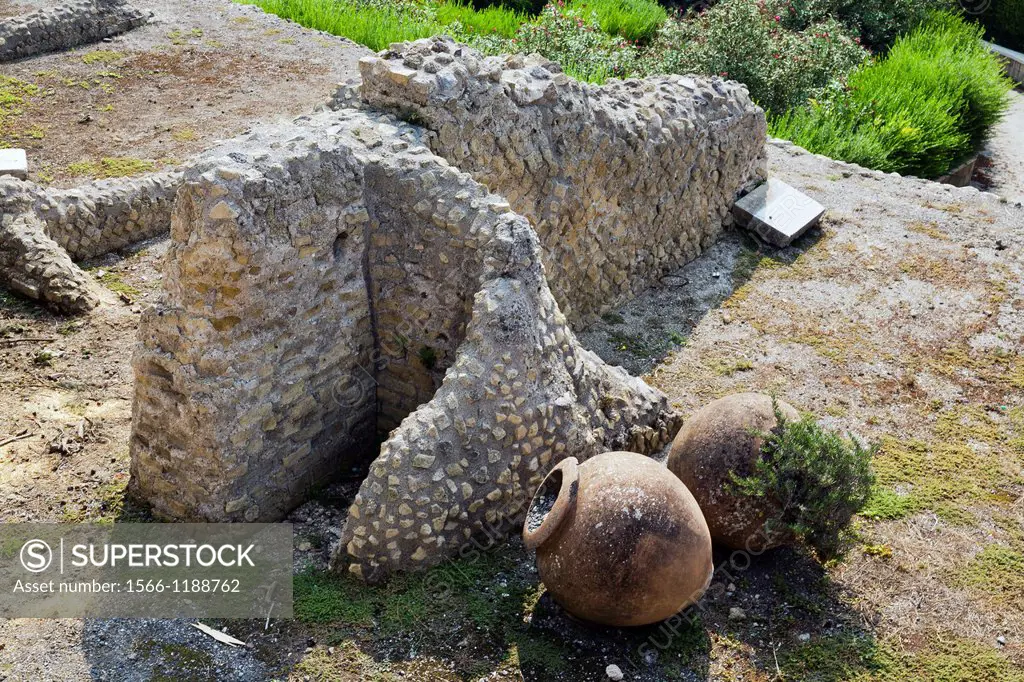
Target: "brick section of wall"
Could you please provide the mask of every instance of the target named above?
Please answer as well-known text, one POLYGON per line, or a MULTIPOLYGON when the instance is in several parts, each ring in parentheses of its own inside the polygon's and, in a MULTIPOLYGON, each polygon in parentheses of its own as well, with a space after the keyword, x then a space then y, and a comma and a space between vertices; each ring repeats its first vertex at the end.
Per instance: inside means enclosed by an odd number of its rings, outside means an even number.
POLYGON ((364 274, 369 216, 361 199, 364 162, 355 155, 363 147, 351 134, 335 139, 331 133, 340 126, 307 128, 284 124, 215 150, 188 172, 175 207, 164 281, 167 300, 144 313, 134 365, 136 384, 132 440, 132 491, 152 503, 157 514, 178 518, 217 520, 261 520, 278 518, 307 498, 314 487, 364 456, 374 437, 375 401, 363 378, 373 371, 374 339, 364 274))
POLYGON ((527 217, 537 230, 554 296, 575 326, 583 324, 634 297, 665 273, 698 256, 732 220, 729 211, 738 193, 766 179, 766 126, 764 112, 753 104, 741 83, 675 75, 590 86, 567 77, 556 64, 535 56, 482 57, 478 52, 441 37, 396 45, 394 50, 361 60, 362 87, 342 84, 331 105, 345 105, 358 94, 372 107, 392 112, 431 130, 428 142, 432 150, 508 199, 513 209, 527 217))

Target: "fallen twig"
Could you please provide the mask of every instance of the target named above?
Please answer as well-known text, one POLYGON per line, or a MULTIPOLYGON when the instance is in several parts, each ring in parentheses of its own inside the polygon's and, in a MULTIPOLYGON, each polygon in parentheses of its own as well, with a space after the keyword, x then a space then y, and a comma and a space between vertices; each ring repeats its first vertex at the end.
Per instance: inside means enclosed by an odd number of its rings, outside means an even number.
POLYGON ((35 435, 34 433, 26 433, 21 435, 9 437, 1 441, 0 442, 0 447, 7 445, 11 443, 25 439, 35 435))
POLYGON ((55 337, 41 337, 39 338, 28 338, 6 339, 0 339, 0 345, 15 345, 21 343, 40 343, 53 342, 57 340, 55 337))

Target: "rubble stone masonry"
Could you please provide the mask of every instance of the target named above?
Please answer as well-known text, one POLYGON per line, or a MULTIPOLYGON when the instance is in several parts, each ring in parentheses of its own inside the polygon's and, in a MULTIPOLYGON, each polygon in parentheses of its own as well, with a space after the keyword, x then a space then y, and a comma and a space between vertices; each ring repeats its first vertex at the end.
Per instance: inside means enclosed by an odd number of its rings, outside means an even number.
MULTIPOLYGON (((551 466, 568 455, 583 459, 607 450, 657 451, 675 434, 680 421, 661 393, 578 345, 562 303, 582 319, 623 298, 677 260, 693 257, 715 236, 739 187, 763 175, 763 115, 735 85, 693 80, 695 90, 667 78, 608 86, 614 96, 569 82, 554 63, 509 58, 512 82, 524 68, 541 89, 544 111, 516 114, 501 63, 472 67, 472 52, 446 41, 423 41, 405 49, 423 51, 423 74, 437 75, 463 58, 466 71, 496 68, 493 113, 525 126, 525 138, 514 124, 500 137, 457 117, 469 90, 445 104, 466 144, 490 139, 508 160, 492 166, 456 151, 443 122, 436 130, 425 108, 416 125, 365 108, 323 112, 288 124, 263 126, 206 154, 186 173, 174 206, 162 302, 144 314, 136 356, 131 489, 164 517, 218 521, 279 519, 337 471, 369 470, 351 507, 332 565, 370 580, 439 562, 474 538, 502 536, 521 520, 526 502, 551 466), (526 154, 519 186, 500 174, 520 145, 526 154), (675 120, 705 106, 735 114, 675 120), (664 113, 660 127, 638 121, 643 108, 664 113), (634 90, 642 105, 617 105, 634 90), (570 112, 580 113, 586 125, 573 127, 570 112), (386 435, 375 460, 377 433, 386 435)), ((364 62, 363 96, 374 102, 373 82, 411 88, 421 72, 400 60, 381 58, 364 62)))

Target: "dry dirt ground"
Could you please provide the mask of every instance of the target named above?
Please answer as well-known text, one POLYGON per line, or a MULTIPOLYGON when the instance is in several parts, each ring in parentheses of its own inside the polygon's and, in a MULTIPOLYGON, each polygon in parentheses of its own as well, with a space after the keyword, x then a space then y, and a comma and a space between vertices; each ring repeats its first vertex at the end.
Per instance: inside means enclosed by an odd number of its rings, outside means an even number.
MULTIPOLYGON (((327 34, 306 29, 253 8, 221 0, 134 0, 133 5, 154 14, 150 24, 105 42, 0 66, 0 146, 22 146, 28 150, 31 180, 62 186, 75 185, 89 178, 173 168, 219 139, 236 136, 256 121, 291 119, 326 101, 337 82, 356 75, 358 58, 370 53, 366 48, 327 34)), ((51 4, 34 0, 0 0, 0 15, 51 4)))
MULTIPOLYGON (((647 377, 688 414, 715 397, 739 390, 768 390, 836 427, 881 444, 875 463, 880 483, 844 559, 823 567, 802 551, 780 550, 761 557, 715 556, 719 574, 709 595, 684 621, 631 631, 587 629, 570 621, 544 596, 526 551, 516 541, 436 569, 431 583, 414 575, 374 589, 323 574, 325 560, 354 487, 342 482, 296 511, 296 621, 214 622, 252 645, 229 650, 180 621, 0 620, 0 680, 454 680, 601 681, 607 664, 618 664, 629 680, 921 680, 941 682, 1024 682, 1024 209, 990 195, 872 173, 776 145, 770 148, 771 172, 818 199, 829 209, 822 226, 785 251, 768 251, 740 234, 729 234, 699 260, 663 278, 662 284, 580 335, 600 355, 647 377)), ((140 310, 156 298, 165 243, 160 240, 88 265, 109 291, 104 305, 88 316, 64 319, 0 291, 0 522, 146 519, 145 512, 125 504, 132 386, 129 362, 140 310)), ((125 53, 122 64, 174 55, 190 64, 215 63, 209 84, 192 68, 184 69, 202 88, 189 99, 163 94, 149 112, 146 96, 172 84, 176 67, 114 92, 142 118, 108 119, 122 139, 113 153, 155 159, 164 147, 183 157, 258 120, 303 112, 325 99, 333 82, 348 75, 360 51, 338 42, 319 56, 320 74, 280 65, 314 55, 328 39, 224 2, 142 2, 170 19, 101 47, 125 53), (153 118, 196 130, 196 141, 153 134, 153 118), (229 60, 240 44, 279 66, 267 71, 262 60, 229 60), (190 35, 184 46, 166 37, 174 29, 190 35), (218 55, 243 71, 221 73, 218 55), (229 91, 231 105, 220 106, 219 94, 229 91)), ((60 119, 37 151, 50 160, 56 183, 74 151, 104 142, 97 129, 60 119)), ((92 48, 18 64, 22 78, 50 68, 78 69, 92 48)), ((29 104, 22 119, 42 111, 29 104)))

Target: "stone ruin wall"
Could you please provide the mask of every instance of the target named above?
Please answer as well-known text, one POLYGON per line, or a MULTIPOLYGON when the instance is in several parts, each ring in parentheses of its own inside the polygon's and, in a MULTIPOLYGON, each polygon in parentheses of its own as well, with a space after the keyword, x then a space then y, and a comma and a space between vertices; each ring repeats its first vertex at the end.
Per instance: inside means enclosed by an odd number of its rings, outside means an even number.
POLYGON ((44 189, 25 183, 33 197, 33 209, 46 225, 47 234, 65 249, 73 259, 84 260, 122 249, 135 243, 167 233, 176 192, 183 174, 176 172, 163 172, 140 177, 96 181, 70 189, 44 189))
MULTIPOLYGON (((515 526, 538 483, 553 464, 567 456, 587 457, 613 448, 653 453, 672 437, 680 422, 661 393, 579 346, 554 290, 576 311, 601 310, 591 288, 552 280, 579 270, 551 268, 550 239, 482 182, 430 151, 442 135, 377 112, 351 110, 321 113, 286 125, 264 126, 205 155, 186 175, 175 205, 165 277, 166 300, 143 315, 136 358, 131 490, 165 517, 207 520, 270 520, 282 517, 332 474, 364 468, 378 432, 389 432, 353 503, 333 565, 370 580, 439 561, 476 536, 499 536, 515 526)), ((614 262, 619 243, 632 255, 658 252, 659 239, 606 241, 583 222, 577 248, 614 262)), ((763 173, 763 148, 750 143, 721 157, 749 170, 748 183, 763 173)), ((668 79, 635 86, 653 98, 693 99, 692 91, 668 79)), ((532 78, 553 82, 562 75, 555 64, 529 61, 532 78)), ((565 87, 546 108, 577 109, 579 91, 565 87)), ((653 257, 622 272, 654 279, 663 266, 653 257)), ((607 278, 605 301, 629 295, 631 280, 607 278)), ((658 230, 681 229, 678 244, 691 244, 692 221, 664 220, 658 230)), ((626 166, 652 160, 641 140, 632 140, 626 166)), ((742 95, 754 132, 763 131, 763 114, 742 95)), ((718 195, 712 215, 727 211, 738 186, 718 195)), ((604 208, 632 225, 621 195, 604 208)), ((618 157, 624 131, 616 128, 605 148, 618 157)), ((422 40, 432 55, 465 48, 422 40)), ((666 190, 657 183, 641 183, 658 203, 666 190)), ((608 119, 590 98, 594 121, 608 119)), ((613 219, 595 216, 596 224, 608 227, 613 219)), ((567 136, 558 148, 569 155, 567 136)), ((556 205, 545 216, 561 215, 556 205)))
POLYGON ((374 399, 358 392, 350 395, 348 381, 372 370, 374 341, 364 271, 369 217, 363 200, 361 146, 330 138, 340 124, 315 129, 292 126, 274 127, 210 153, 185 175, 172 220, 171 243, 165 266, 166 301, 144 313, 140 326, 141 346, 133 362, 136 380, 132 443, 132 488, 162 516, 212 520, 277 520, 308 496, 313 487, 343 467, 342 463, 364 454, 373 436, 374 399))
MULTIPOLYGON (((562 73, 558 65, 536 56, 487 57, 442 37, 395 45, 380 56, 361 59, 361 97, 368 107, 391 112, 426 128, 431 149, 509 201, 513 209, 529 219, 540 235, 549 281, 560 305, 574 325, 583 326, 657 282, 661 275, 699 256, 733 220, 729 211, 737 195, 767 179, 765 114, 752 103, 744 86, 736 82, 680 76, 614 81, 599 87, 575 81, 562 73)), ((345 91, 335 98, 339 103, 353 98, 345 91)))
POLYGON ((37 11, 25 16, 0 21, 0 62, 12 61, 48 52, 62 51, 124 33, 146 23, 150 16, 129 6, 122 0, 80 0, 74 3, 37 11))
MULTIPOLYGON (((511 370, 531 349, 549 347, 560 363, 558 392, 544 399, 571 409, 581 397, 601 416, 602 439, 593 436, 590 413, 575 415, 588 426, 556 446, 548 432, 547 447, 562 449, 577 440, 597 450, 604 439, 643 447, 664 441, 670 428, 665 400, 651 388, 578 348, 549 294, 539 310, 533 300, 546 292, 532 228, 500 199, 419 143, 420 132, 383 116, 347 111, 266 129, 213 152, 186 174, 172 221, 172 243, 165 270, 166 300, 143 316, 142 343, 134 362, 137 388, 132 439, 132 486, 163 515, 185 518, 248 520, 277 518, 302 501, 326 476, 357 463, 372 442, 377 416, 409 415, 407 396, 387 392, 387 376, 404 366, 386 353, 384 339, 447 330, 456 367, 461 362, 481 385, 457 394, 464 400, 521 402, 545 370, 541 356, 519 374, 511 370), (528 308, 512 303, 479 311, 481 282, 520 268, 528 272, 528 308), (467 355, 477 337, 466 329, 504 315, 498 336, 514 334, 517 326, 535 334, 538 317, 552 317, 546 338, 501 338, 467 355), (584 382, 604 376, 606 412, 598 404, 601 390, 584 382), (623 411, 637 418, 629 421, 607 416, 623 411), (577 376, 578 390, 565 376, 577 376)), ((441 399, 431 385, 420 409, 393 432, 389 443, 417 443, 417 447, 387 446, 387 462, 401 463, 409 474, 398 481, 390 470, 381 481, 372 472, 361 494, 367 509, 394 493, 412 505, 425 482, 412 479, 432 449, 437 465, 429 484, 438 500, 444 490, 485 477, 486 465, 457 472, 457 462, 468 457, 456 434, 487 433, 478 440, 521 438, 514 414, 505 433, 492 421, 496 407, 480 405, 461 413, 445 393, 442 408, 426 408, 441 399), (425 413, 437 422, 422 430, 425 413), (441 434, 450 439, 443 445, 431 441, 441 434)), ((539 426, 526 425, 528 438, 537 438, 539 426)), ((533 478, 542 464, 526 463, 533 478)), ((553 452, 534 454, 549 463, 553 452)))
POLYGON ((63 312, 83 312, 96 306, 100 299, 94 283, 71 261, 88 259, 120 249, 167 232, 176 191, 181 181, 181 173, 159 173, 144 177, 98 181, 68 190, 42 188, 32 183, 9 178, 0 178, 0 211, 4 215, 0 227, 0 283, 63 312))

